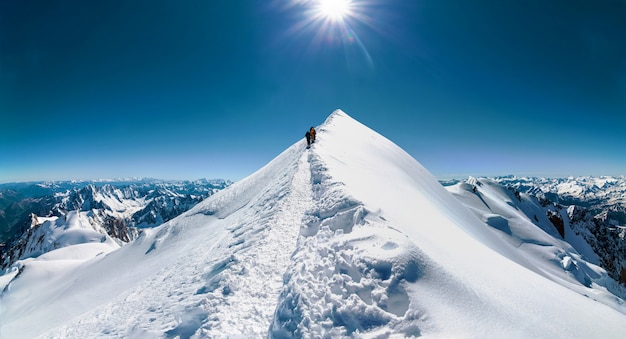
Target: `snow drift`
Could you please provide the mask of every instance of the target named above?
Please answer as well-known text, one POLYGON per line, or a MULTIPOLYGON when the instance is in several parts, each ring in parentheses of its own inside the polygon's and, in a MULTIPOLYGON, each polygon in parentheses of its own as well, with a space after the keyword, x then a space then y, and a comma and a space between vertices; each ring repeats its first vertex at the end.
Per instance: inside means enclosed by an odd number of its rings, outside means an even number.
MULTIPOLYGON (((10 283, 0 278, 2 293, 0 336, 13 338, 44 337, 274 337, 279 338, 349 336, 379 337, 400 336, 447 337, 623 337, 626 333, 626 309, 622 301, 600 285, 573 279, 568 265, 551 265, 560 251, 536 251, 548 244, 575 254, 573 249, 552 241, 553 235, 529 223, 517 222, 509 233, 501 231, 506 225, 495 213, 511 212, 503 208, 496 211, 475 210, 443 188, 429 172, 395 144, 340 111, 336 111, 318 128, 317 141, 308 151, 301 139, 256 173, 201 202, 185 214, 155 229, 145 230, 136 241, 116 250, 66 266, 64 253, 23 260, 19 275, 13 269, 10 283), (512 246, 511 237, 532 234, 523 239, 545 239, 522 247, 512 246)), ((603 273, 598 267, 587 272, 603 273)))

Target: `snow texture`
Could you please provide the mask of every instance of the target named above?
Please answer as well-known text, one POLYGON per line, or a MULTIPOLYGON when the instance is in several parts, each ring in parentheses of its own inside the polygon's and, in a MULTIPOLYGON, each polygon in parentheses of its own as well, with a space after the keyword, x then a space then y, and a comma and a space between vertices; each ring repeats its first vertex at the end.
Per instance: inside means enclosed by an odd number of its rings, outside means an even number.
POLYGON ((338 110, 318 127, 317 142, 308 150, 304 140, 298 141, 257 172, 206 199, 187 212, 157 228, 143 230, 138 239, 109 253, 95 247, 102 243, 81 244, 84 255, 74 257, 69 246, 43 256, 21 260, 1 278, 0 336, 8 338, 84 338, 88 337, 173 338, 259 337, 282 338, 313 337, 340 337, 529 338, 579 337, 620 338, 626 336, 626 310, 622 299, 609 292, 602 282, 606 275, 565 242, 555 240, 555 234, 524 221, 507 193, 483 188, 476 196, 467 185, 445 190, 429 172, 395 144, 338 110))

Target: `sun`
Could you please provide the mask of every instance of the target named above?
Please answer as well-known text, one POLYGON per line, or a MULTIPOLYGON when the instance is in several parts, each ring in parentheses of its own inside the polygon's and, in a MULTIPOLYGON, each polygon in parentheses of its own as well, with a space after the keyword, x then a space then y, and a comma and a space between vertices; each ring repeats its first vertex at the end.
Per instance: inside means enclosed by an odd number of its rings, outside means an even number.
POLYGON ((340 21, 351 14, 351 0, 319 0, 318 8, 320 15, 331 21, 340 21))
POLYGON ((299 19, 286 31, 291 35, 298 35, 303 32, 313 32, 310 48, 319 48, 343 46, 349 62, 353 64, 361 62, 356 56, 362 55, 366 64, 370 69, 374 70, 374 63, 365 45, 359 36, 359 31, 365 26, 378 31, 377 22, 372 16, 373 12, 380 3, 389 0, 287 0, 287 8, 302 9, 302 15, 298 15, 299 19))

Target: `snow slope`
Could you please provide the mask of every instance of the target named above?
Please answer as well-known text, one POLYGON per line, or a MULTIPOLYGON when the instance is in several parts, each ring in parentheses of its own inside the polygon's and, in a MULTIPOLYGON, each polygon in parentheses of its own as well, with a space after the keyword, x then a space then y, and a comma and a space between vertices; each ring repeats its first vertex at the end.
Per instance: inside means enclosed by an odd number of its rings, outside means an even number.
POLYGON ((622 299, 626 297, 626 289, 610 278, 607 272, 600 267, 600 259, 582 235, 572 229, 566 210, 556 208, 553 204, 544 206, 532 195, 511 190, 490 179, 482 178, 470 178, 466 181, 446 188, 461 202, 492 229, 494 233, 503 239, 503 245, 508 245, 510 250, 519 252, 521 260, 512 258, 525 267, 545 277, 582 294, 623 311, 624 307, 622 299), (563 224, 563 238, 559 233, 556 227, 549 219, 549 215, 555 215, 563 224))
MULTIPOLYGON (((601 303, 588 296, 607 292, 596 285, 585 286, 574 279, 561 280, 567 270, 536 271, 541 257, 533 255, 535 246, 516 247, 473 211, 444 189, 428 171, 395 144, 340 111, 335 111, 318 129, 318 140, 309 151, 301 139, 253 175, 206 199, 181 216, 157 228, 145 230, 137 240, 117 250, 89 259, 76 259, 68 266, 65 253, 23 260, 21 273, 3 290, 0 307, 0 336, 9 338, 110 337, 152 338, 157 337, 316 337, 349 336, 381 337, 396 336, 455 337, 588 337, 619 338, 626 335, 626 311, 620 298, 603 298, 601 303)), ((543 238, 552 236, 537 228, 543 238)))

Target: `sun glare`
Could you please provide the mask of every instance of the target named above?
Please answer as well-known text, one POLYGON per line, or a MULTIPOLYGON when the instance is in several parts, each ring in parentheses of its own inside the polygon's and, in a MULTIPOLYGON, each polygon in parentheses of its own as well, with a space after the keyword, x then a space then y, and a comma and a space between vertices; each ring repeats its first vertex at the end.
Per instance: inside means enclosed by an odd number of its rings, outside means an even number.
POLYGON ((366 47, 358 35, 359 28, 365 25, 375 29, 374 25, 375 21, 371 16, 377 2, 386 0, 290 0, 291 6, 305 10, 299 21, 289 29, 289 34, 294 34, 309 31, 314 33, 311 42, 311 47, 319 48, 326 46, 343 46, 349 63, 354 64, 360 62, 355 57, 362 55, 368 67, 374 69, 374 64, 366 47))
POLYGON ((336 21, 340 21, 346 16, 350 15, 351 4, 351 0, 319 0, 319 8, 320 14, 330 20, 336 21))

